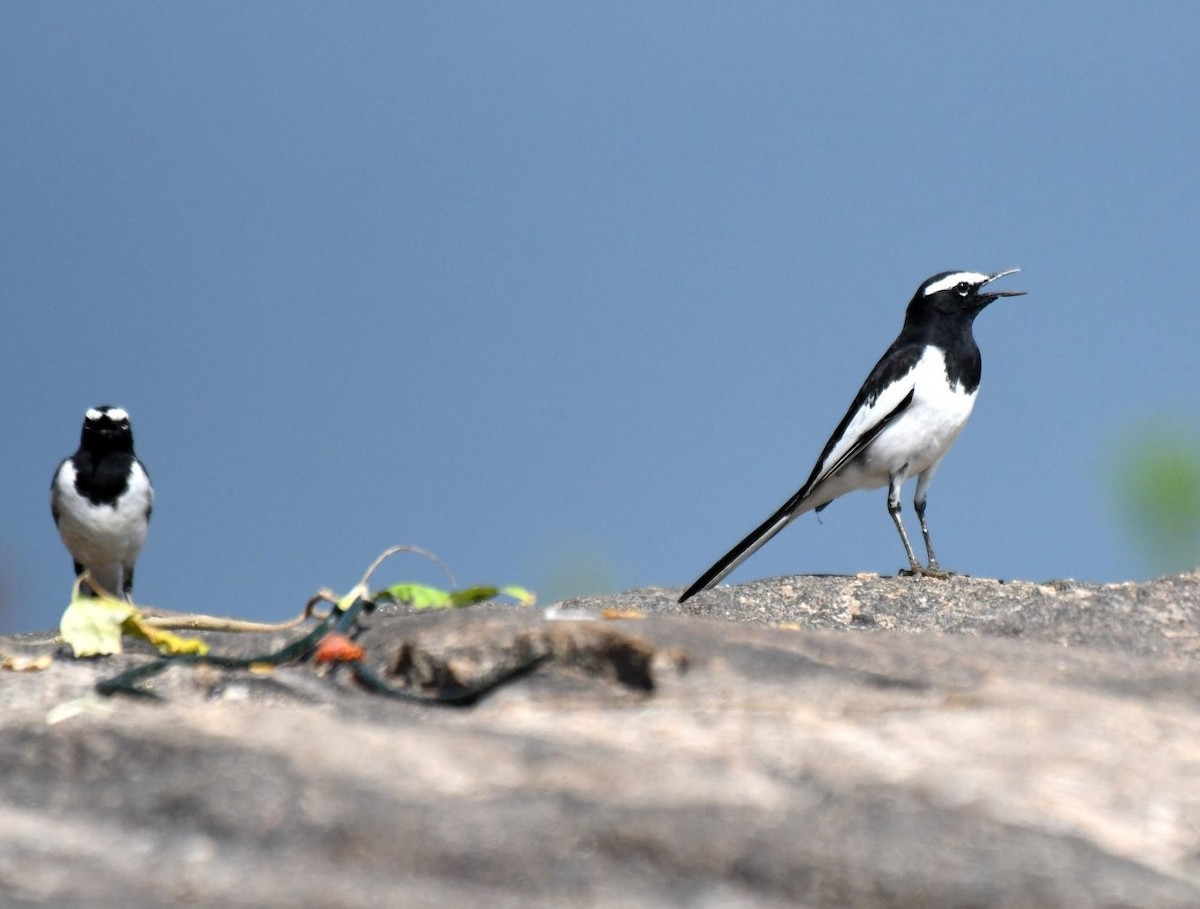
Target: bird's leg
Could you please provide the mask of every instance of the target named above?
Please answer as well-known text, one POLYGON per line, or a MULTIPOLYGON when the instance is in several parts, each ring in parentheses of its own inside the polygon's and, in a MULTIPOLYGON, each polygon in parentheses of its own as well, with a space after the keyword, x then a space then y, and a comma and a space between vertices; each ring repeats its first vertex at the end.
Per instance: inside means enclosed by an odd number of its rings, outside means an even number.
POLYGON ((934 570, 938 570, 939 568, 935 553, 930 536, 925 516, 925 512, 926 500, 922 499, 914 500, 914 506, 919 519, 922 533, 928 557, 928 567, 934 570))
POLYGON ((901 572, 913 575, 923 574, 924 570, 918 561, 912 547, 902 522, 900 514, 901 510, 900 489, 903 482, 903 474, 891 476, 887 503, 889 512, 901 537, 911 568, 910 572, 901 572))
POLYGON ((932 476, 932 468, 919 476, 914 499, 914 507, 920 522, 921 529, 928 558, 928 567, 921 572, 925 576, 944 578, 950 577, 952 573, 940 569, 932 543, 925 516, 927 500, 927 489, 932 476))
POLYGON ((951 577, 954 573, 940 569, 934 551, 925 517, 925 508, 926 502, 923 498, 913 502, 919 518, 922 532, 928 556, 928 567, 920 570, 921 574, 925 576, 943 578, 951 577))
POLYGON ((927 526, 924 519, 924 498, 920 499, 918 512, 926 545, 930 558, 930 567, 925 567, 920 564, 911 545, 901 519, 900 488, 904 479, 903 474, 891 476, 888 499, 888 509, 898 530, 910 563, 910 568, 901 570, 900 574, 904 576, 946 578, 951 575, 938 568, 930 543, 927 526))

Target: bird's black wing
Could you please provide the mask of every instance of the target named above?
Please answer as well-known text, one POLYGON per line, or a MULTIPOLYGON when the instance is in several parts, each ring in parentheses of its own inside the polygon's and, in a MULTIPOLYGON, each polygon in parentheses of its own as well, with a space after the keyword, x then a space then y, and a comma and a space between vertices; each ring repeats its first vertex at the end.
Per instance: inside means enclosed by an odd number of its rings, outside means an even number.
POLYGON ((794 498, 798 502, 803 501, 822 483, 833 477, 863 451, 891 421, 911 404, 914 388, 903 381, 914 368, 925 351, 922 344, 902 343, 898 338, 871 371, 846 413, 824 447, 807 481, 794 498))
POLYGON ((57 487, 59 476, 65 463, 69 459, 63 459, 59 464, 55 471, 50 484, 51 498, 51 513, 56 526, 57 526, 60 520, 61 512, 59 508, 59 495, 57 487))

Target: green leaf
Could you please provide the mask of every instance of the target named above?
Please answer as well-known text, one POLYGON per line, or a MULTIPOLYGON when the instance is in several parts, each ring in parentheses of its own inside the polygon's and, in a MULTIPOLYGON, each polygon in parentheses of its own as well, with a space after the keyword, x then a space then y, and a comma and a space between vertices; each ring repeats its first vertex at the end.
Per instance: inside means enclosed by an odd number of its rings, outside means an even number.
POLYGON ((476 586, 454 591, 449 593, 449 605, 456 607, 470 606, 494 598, 499 592, 498 588, 490 586, 476 586))
POLYGON ((373 599, 376 603, 387 602, 392 602, 410 605, 416 609, 445 608, 451 605, 449 592, 440 589, 423 585, 407 583, 400 583, 387 588, 373 595, 373 599))
POLYGON ((523 587, 509 585, 500 589, 500 594, 514 599, 522 606, 530 607, 536 604, 537 599, 536 594, 523 587))
POLYGON ((1159 574, 1180 571, 1195 565, 1200 554, 1200 431, 1183 423, 1150 421, 1130 427, 1121 441, 1112 465, 1113 483, 1121 513, 1121 524, 1146 557, 1150 570, 1159 574))
POLYGON ((490 586, 478 586, 449 593, 451 605, 458 607, 471 605, 493 599, 499 596, 507 596, 517 601, 522 606, 532 606, 536 601, 536 597, 533 593, 522 587, 509 585, 501 588, 490 586))
POLYGON ((536 600, 535 595, 526 589, 516 586, 497 587, 493 586, 479 586, 453 591, 447 591, 423 585, 404 583, 389 587, 374 594, 372 598, 376 603, 391 602, 406 604, 417 610, 467 607, 502 596, 511 597, 523 606, 532 605, 536 600))

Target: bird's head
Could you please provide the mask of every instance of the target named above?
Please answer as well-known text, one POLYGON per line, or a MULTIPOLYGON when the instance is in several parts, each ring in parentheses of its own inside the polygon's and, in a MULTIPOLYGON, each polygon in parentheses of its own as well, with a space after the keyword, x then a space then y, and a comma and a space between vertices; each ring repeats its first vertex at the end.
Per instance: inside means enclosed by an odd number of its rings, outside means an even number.
POLYGON ((110 405, 101 405, 86 410, 82 431, 81 445, 84 449, 95 452, 123 451, 133 451, 133 438, 128 413, 122 408, 110 405))
POLYGON ((928 278, 918 289, 910 305, 910 311, 916 308, 924 312, 946 315, 968 315, 972 317, 996 299, 1003 297, 1023 295, 1025 291, 1001 290, 984 290, 989 284, 1003 277, 1021 271, 1014 268, 991 274, 963 271, 947 271, 928 278))

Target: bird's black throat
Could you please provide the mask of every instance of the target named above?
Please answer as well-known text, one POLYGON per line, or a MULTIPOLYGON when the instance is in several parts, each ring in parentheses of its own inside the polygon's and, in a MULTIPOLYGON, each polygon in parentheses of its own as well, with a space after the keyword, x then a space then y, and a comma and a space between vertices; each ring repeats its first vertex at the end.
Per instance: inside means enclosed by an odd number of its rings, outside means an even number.
POLYGON ((115 451, 96 453, 81 448, 71 459, 76 472, 74 485, 77 492, 94 505, 113 505, 127 491, 129 479, 135 457, 131 452, 115 451))
POLYGON ((976 392, 980 383, 982 367, 981 355, 973 334, 974 318, 983 307, 949 313, 924 311, 910 307, 903 328, 893 347, 906 347, 920 350, 927 346, 935 346, 943 352, 948 381, 952 389, 960 388, 968 394, 976 392))

